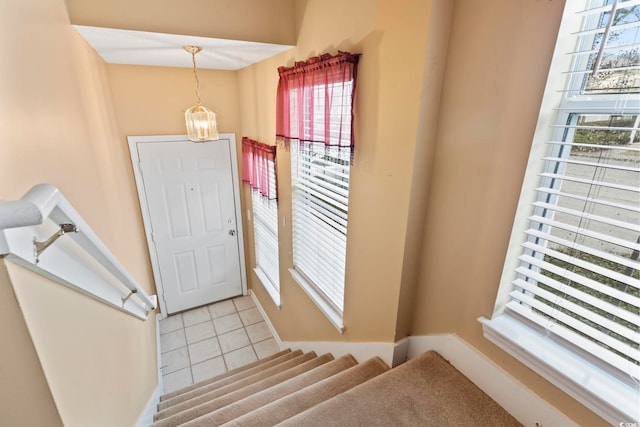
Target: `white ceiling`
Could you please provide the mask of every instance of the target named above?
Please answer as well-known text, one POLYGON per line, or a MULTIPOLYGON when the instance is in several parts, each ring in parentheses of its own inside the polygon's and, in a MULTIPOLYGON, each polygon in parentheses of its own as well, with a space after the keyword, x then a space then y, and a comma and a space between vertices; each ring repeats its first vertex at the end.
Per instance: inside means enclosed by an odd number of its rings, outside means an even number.
POLYGON ((184 67, 192 68, 191 54, 185 51, 181 46, 188 45, 200 46, 204 50, 196 55, 197 69, 237 70, 289 49, 294 46, 199 37, 116 29, 74 25, 74 27, 107 63, 155 66, 184 67))

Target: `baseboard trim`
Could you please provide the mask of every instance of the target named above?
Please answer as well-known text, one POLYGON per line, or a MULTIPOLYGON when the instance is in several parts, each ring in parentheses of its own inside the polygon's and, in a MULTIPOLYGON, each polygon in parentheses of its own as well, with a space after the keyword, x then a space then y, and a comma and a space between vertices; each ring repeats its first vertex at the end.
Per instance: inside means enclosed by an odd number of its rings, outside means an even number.
POLYGON ((440 335, 410 336, 409 341, 408 358, 411 359, 429 350, 435 350, 525 426, 556 426, 579 427, 577 424, 545 400, 540 397, 505 371, 479 351, 455 334, 444 334, 440 335))
POLYGON ((157 367, 158 371, 157 375, 158 379, 157 385, 149 399, 145 410, 139 418, 136 427, 147 427, 154 423, 153 416, 157 410, 157 406, 160 401, 160 396, 162 395, 163 387, 161 367, 160 329, 159 325, 160 317, 156 314, 155 318, 156 334, 156 339, 157 367))
POLYGON ((138 420, 135 427, 147 427, 154 423, 153 416, 157 410, 157 406, 160 400, 160 397, 162 393, 162 389, 160 385, 158 385, 152 394, 149 400, 145 411, 138 420))
POLYGON ((378 357, 384 361, 388 366, 393 366, 395 345, 392 343, 369 342, 365 343, 341 342, 325 342, 282 341, 281 348, 299 349, 305 352, 314 351, 319 355, 321 354, 330 353, 337 358, 350 353, 359 363, 363 362, 373 357, 378 357))
POLYGON ((407 360, 408 339, 404 338, 396 343, 364 342, 343 342, 337 341, 333 342, 305 341, 283 341, 279 336, 276 330, 255 294, 250 289, 249 293, 277 343, 281 349, 291 348, 292 349, 299 349, 306 352, 310 351, 314 351, 318 354, 330 353, 335 357, 339 357, 351 353, 358 362, 362 362, 373 357, 379 357, 389 366, 395 366, 407 360))
POLYGON ((264 319, 267 326, 280 348, 283 349, 282 342, 275 328, 271 322, 270 319, 253 291, 249 288, 248 294, 252 299, 258 310, 264 319))

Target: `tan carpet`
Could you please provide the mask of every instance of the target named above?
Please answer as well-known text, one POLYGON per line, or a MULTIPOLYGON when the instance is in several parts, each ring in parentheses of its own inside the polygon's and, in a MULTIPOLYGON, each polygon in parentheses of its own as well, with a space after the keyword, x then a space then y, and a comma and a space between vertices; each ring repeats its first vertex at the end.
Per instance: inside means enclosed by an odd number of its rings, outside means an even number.
POLYGON ((248 378, 252 378, 256 375, 267 375, 271 372, 276 372, 282 369, 286 369, 294 364, 299 362, 304 353, 298 350, 286 354, 265 363, 239 372, 233 375, 227 376, 215 381, 207 381, 195 384, 178 391, 178 394, 165 399, 158 404, 158 410, 161 411, 175 404, 194 398, 210 391, 218 390, 223 387, 240 381, 248 378))
POLYGON ((222 408, 184 424, 185 427, 205 427, 215 425, 219 425, 232 420, 246 413, 291 394, 317 382, 334 375, 358 364, 351 355, 347 355, 335 360, 269 388, 259 393, 254 394, 222 408))
POLYGON ((422 427, 467 426, 497 426, 501 427, 522 426, 513 417, 438 354, 432 351, 391 370, 377 357, 358 365, 350 354, 335 360, 329 354, 318 357, 313 353, 285 352, 165 396, 160 405, 164 408, 155 415, 153 427, 184 426, 194 427, 217 426, 298 426, 311 427, 340 426, 418 426, 422 427))
POLYGON ((323 401, 340 394, 388 370, 388 366, 380 359, 376 357, 359 364, 310 386, 260 407, 225 424, 224 427, 251 427, 272 426, 314 406, 323 401))
POLYGON ((289 368, 264 377, 257 381, 248 381, 257 375, 241 380, 237 383, 231 384, 220 389, 173 406, 157 414, 157 420, 152 427, 163 427, 176 426, 216 410, 239 400, 297 376, 333 360, 333 356, 328 354, 318 357, 312 352, 299 357, 302 362, 289 368))
POLYGON ((293 417, 277 425, 284 426, 326 427, 331 426, 420 426, 424 427, 463 426, 521 426, 521 424, 438 354, 432 351, 393 369, 293 417))
MULTIPOLYGON (((213 383, 185 393, 160 403, 158 407, 163 409, 158 411, 158 415, 177 407, 184 408, 183 402, 191 402, 191 405, 204 402, 209 399, 235 390, 298 365, 316 357, 315 353, 311 352, 309 353, 301 354, 274 366, 257 372, 252 375, 233 381, 229 378, 222 381, 225 384, 213 383)), ((176 413, 174 410, 169 413, 176 413)))

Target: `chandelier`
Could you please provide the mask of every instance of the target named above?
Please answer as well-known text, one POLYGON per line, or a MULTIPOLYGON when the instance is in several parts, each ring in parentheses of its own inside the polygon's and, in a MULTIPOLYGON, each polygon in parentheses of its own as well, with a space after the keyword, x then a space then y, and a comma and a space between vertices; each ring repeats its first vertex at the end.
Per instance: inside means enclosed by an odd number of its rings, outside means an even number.
POLYGON ((194 76, 196 84, 196 97, 197 103, 185 111, 185 116, 188 139, 195 142, 202 142, 210 140, 219 140, 216 119, 216 113, 201 104, 199 89, 199 80, 197 75, 195 55, 202 51, 202 47, 196 46, 183 46, 183 48, 192 55, 192 60, 194 76))

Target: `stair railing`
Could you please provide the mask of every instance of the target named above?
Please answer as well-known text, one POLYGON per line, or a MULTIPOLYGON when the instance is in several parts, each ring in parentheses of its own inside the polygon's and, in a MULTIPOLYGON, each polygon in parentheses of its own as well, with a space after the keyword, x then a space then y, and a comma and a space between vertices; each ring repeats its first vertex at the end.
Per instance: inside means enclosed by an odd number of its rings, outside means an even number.
POLYGON ((148 295, 129 274, 57 188, 49 184, 39 184, 31 188, 20 200, 0 203, 0 256, 18 264, 28 269, 72 288, 104 303, 142 319, 146 319, 149 313, 157 308, 157 297, 148 295))

